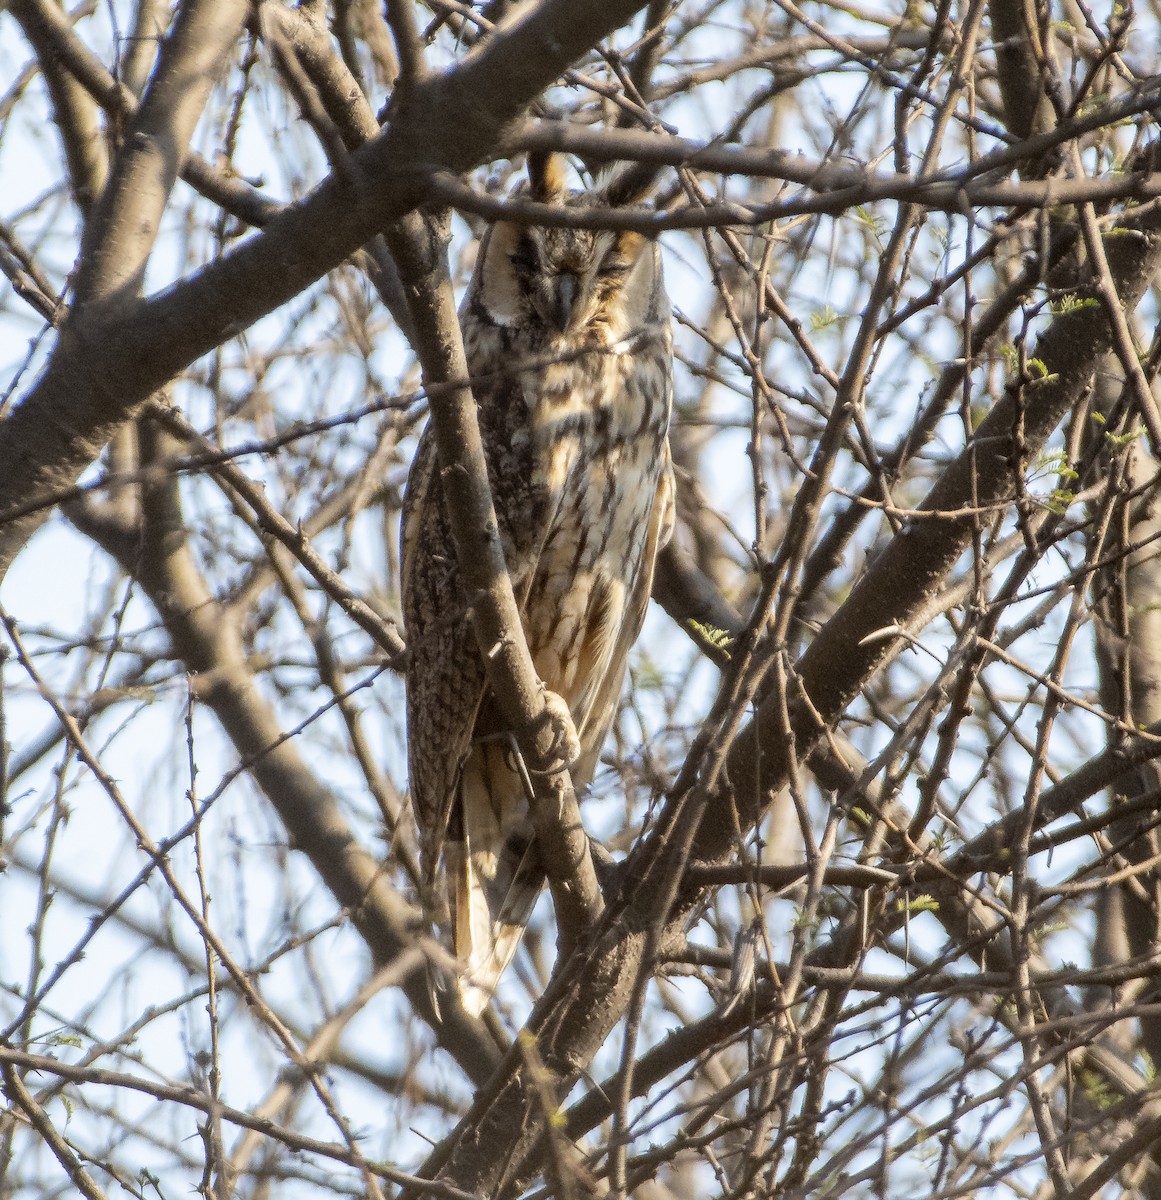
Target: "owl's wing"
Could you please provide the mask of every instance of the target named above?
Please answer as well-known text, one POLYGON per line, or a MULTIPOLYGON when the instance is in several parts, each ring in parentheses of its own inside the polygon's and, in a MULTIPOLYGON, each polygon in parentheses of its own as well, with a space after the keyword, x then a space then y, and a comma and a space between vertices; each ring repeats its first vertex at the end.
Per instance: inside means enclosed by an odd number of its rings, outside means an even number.
MULTIPOLYGON (((422 436, 410 471, 402 512, 401 565, 404 616, 409 648, 407 680, 408 754, 412 801, 420 829, 424 876, 428 883, 434 880, 454 813, 463 772, 470 755, 480 706, 486 692, 486 674, 472 627, 442 493, 434 436, 429 424, 422 436)), ((545 531, 546 507, 533 484, 530 442, 522 427, 527 408, 517 380, 496 378, 477 387, 482 432, 501 538, 518 605, 522 607, 545 531)))
POLYGON ((661 447, 663 462, 654 503, 650 513, 646 541, 637 571, 629 590, 612 657, 579 734, 585 750, 572 772, 574 781, 580 785, 587 784, 593 778, 600 752, 617 709, 630 651, 640 632, 649 603, 657 555, 672 537, 675 518, 675 486, 669 445, 666 440, 661 447))
POLYGON ((441 490, 434 438, 430 425, 422 436, 409 475, 402 513, 401 564, 404 618, 409 650, 407 681, 408 760, 412 802, 421 835, 421 856, 425 883, 430 887, 436 873, 460 774, 469 753, 477 712, 485 689, 485 671, 474 639, 441 490))

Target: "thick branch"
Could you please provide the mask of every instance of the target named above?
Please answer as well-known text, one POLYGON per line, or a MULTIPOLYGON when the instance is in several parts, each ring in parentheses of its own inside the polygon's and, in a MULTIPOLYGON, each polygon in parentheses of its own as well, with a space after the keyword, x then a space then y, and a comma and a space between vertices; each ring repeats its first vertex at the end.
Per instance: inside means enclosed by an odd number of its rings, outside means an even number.
MULTIPOLYGON (((857 206, 887 200, 905 201, 936 211, 959 214, 965 206, 1044 210, 1065 203, 1155 200, 1161 193, 1161 173, 1148 170, 1102 178, 1019 182, 976 179, 975 163, 944 178, 822 167, 806 181, 811 190, 787 199, 753 205, 731 202, 683 205, 655 212, 590 205, 564 208, 523 199, 501 199, 477 192, 457 178, 442 173, 431 179, 431 196, 461 211, 493 219, 572 228, 632 230, 652 236, 671 230, 712 229, 727 225, 757 226, 802 215, 841 214, 857 206)), ((744 172, 736 161, 736 174, 798 181, 813 170, 797 159, 786 161, 778 151, 741 151, 763 157, 744 172)), ((706 154, 707 160, 717 159, 718 154, 706 154)))
MULTIPOLYGON (((799 183, 819 191, 837 191, 845 188, 866 189, 871 179, 880 178, 892 197, 905 180, 916 187, 914 176, 872 175, 860 168, 811 160, 789 152, 713 142, 705 143, 641 130, 592 128, 570 123, 544 121, 513 130, 512 145, 515 150, 555 150, 576 155, 594 163, 630 161, 702 170, 716 174, 774 178, 799 183)), ((961 169, 936 171, 925 181, 928 185, 961 184, 1009 173, 1013 168, 1066 142, 1157 107, 1157 85, 1107 103, 1090 112, 1059 123, 1053 130, 977 156, 961 169)), ((898 196, 922 203, 923 195, 918 191, 898 196)), ((873 188, 864 198, 875 199, 879 195, 873 188)))
POLYGON ((69 170, 69 180, 78 209, 87 218, 104 189, 109 166, 107 150, 91 100, 86 96, 84 86, 60 60, 59 45, 63 36, 79 44, 70 20, 62 8, 45 0, 13 0, 9 7, 37 56, 53 106, 56 126, 60 133, 69 170))
POLYGON ((157 67, 144 97, 126 130, 110 180, 86 232, 76 287, 79 306, 97 300, 123 303, 137 294, 174 185, 198 120, 247 15, 247 0, 191 0, 178 8, 174 30, 162 44, 157 67))
POLYGON ((1043 51, 1039 46, 1039 32, 1030 21, 1032 7, 1017 0, 990 0, 988 10, 996 45, 996 61, 1005 122, 1012 133, 1021 138, 1050 129, 1054 122, 1052 109, 1045 90, 1043 51))
MULTIPOLYGON (((75 31, 63 10, 51 0, 12 0, 11 8, 40 58, 48 57, 70 76, 119 124, 134 117, 138 110, 137 98, 128 86, 114 77, 90 51, 75 31)), ((201 194, 241 220, 255 226, 264 225, 281 207, 241 179, 215 167, 198 154, 189 153, 181 166, 181 177, 201 194)), ((102 188, 106 169, 103 165, 99 177, 102 188)))

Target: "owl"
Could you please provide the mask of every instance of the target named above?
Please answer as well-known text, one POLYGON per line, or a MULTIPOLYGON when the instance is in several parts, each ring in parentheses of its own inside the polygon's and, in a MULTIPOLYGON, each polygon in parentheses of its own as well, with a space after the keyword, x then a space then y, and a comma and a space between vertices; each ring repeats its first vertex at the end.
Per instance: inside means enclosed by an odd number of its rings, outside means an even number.
MULTIPOLYGON (((569 767, 578 792, 590 783, 618 701, 630 649, 643 623, 658 552, 672 534, 674 489, 668 435, 672 396, 671 316, 657 244, 636 233, 535 227, 500 221, 484 234, 460 318, 503 549, 532 659, 552 706, 567 705, 579 739, 579 754, 569 767)), ((518 945, 544 881, 514 744, 489 690, 460 579, 430 426, 421 437, 404 497, 401 554, 404 616, 410 650, 406 683, 411 793, 420 831, 425 889, 435 889, 441 864, 462 1003, 474 1015, 481 1013, 518 945)), ((647 173, 629 170, 593 193, 569 192, 558 156, 531 155, 527 195, 551 205, 622 205, 640 198, 647 173)))

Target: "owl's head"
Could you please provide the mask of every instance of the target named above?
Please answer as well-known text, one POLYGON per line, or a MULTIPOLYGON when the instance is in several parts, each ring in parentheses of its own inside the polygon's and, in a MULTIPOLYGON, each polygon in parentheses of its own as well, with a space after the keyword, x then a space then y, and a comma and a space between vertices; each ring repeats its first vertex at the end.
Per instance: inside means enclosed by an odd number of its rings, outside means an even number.
MULTIPOLYGON (((539 227, 500 221, 489 230, 481 244, 473 291, 489 320, 498 325, 525 329, 551 341, 603 333, 617 339, 669 315, 662 284, 659 250, 653 241, 636 232, 539 227)), ((563 162, 558 155, 529 154, 527 195, 538 202, 566 206, 602 204, 612 207, 634 202, 643 194, 647 183, 644 173, 622 173, 596 192, 569 192, 563 162)))

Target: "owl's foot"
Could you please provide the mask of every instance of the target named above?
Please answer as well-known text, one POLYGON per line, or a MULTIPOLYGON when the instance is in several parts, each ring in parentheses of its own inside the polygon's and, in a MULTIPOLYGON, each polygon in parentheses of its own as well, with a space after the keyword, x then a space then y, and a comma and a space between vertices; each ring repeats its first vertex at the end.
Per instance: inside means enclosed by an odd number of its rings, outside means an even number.
POLYGON ((548 689, 544 689, 545 715, 542 720, 546 722, 553 738, 549 751, 544 757, 544 771, 551 773, 570 768, 578 761, 581 755, 580 739, 568 705, 562 696, 548 689))

